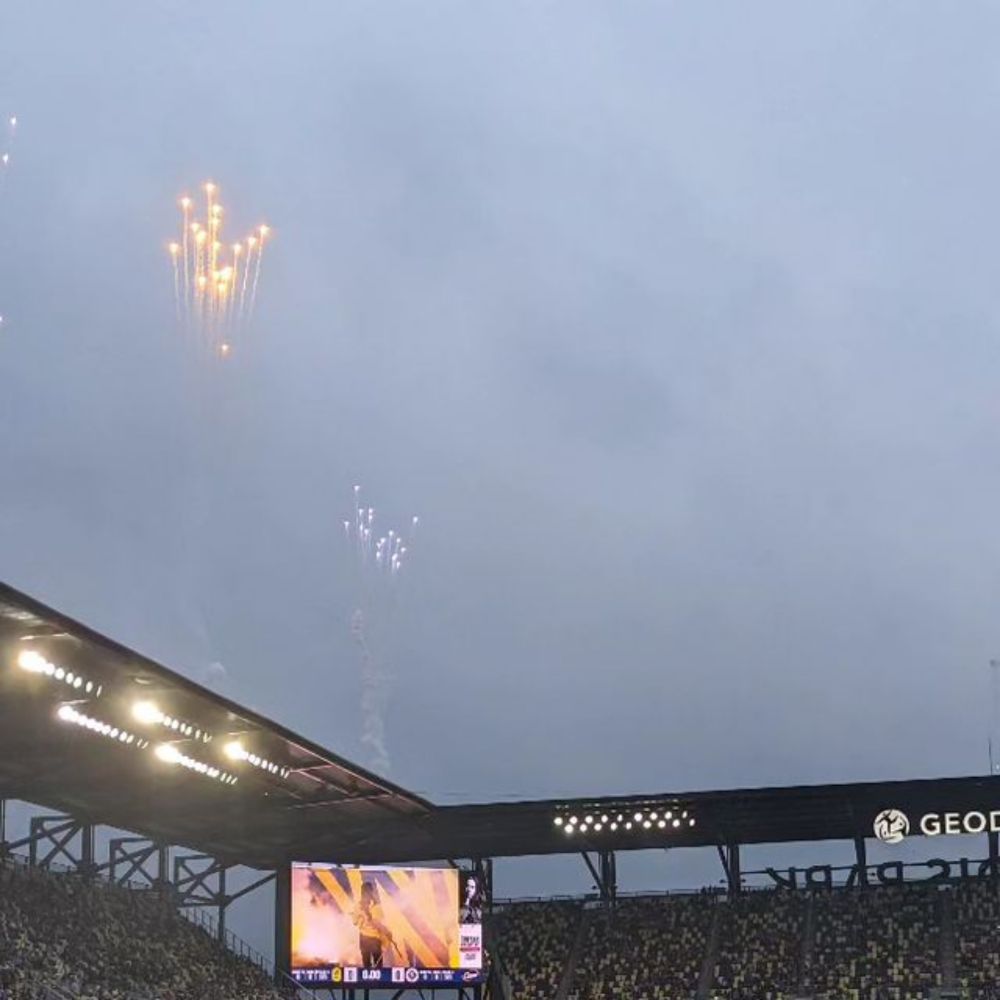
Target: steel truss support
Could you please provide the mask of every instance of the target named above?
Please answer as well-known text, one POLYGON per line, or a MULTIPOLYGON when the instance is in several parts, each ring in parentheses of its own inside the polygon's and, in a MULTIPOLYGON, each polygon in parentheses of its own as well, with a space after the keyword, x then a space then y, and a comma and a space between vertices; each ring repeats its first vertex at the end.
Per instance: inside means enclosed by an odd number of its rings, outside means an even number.
POLYGON ((740 893, 742 889, 742 874, 740 862, 740 844, 729 844, 725 845, 717 844, 717 849, 725 874, 728 892, 733 895, 740 893))
POLYGON ((228 905, 274 880, 277 873, 270 872, 234 893, 226 893, 226 876, 231 866, 209 855, 192 854, 176 856, 173 860, 173 883, 176 905, 181 908, 210 907, 217 910, 217 933, 219 941, 224 943, 226 934, 225 919, 228 905))
POLYGON ((588 869, 594 880, 602 902, 607 905, 613 905, 616 899, 617 892, 616 860, 614 851, 598 851, 596 866, 587 852, 582 852, 582 856, 588 869))
POLYGON ((12 852, 27 845, 29 852, 29 866, 47 868, 60 859, 67 865, 88 876, 97 871, 94 861, 94 828, 92 824, 67 815, 48 815, 31 817, 29 835, 16 841, 5 844, 5 852, 12 852))
POLYGON ((143 878, 152 886, 164 886, 170 882, 169 858, 169 848, 164 844, 152 841, 142 837, 121 837, 110 840, 108 859, 98 870, 108 870, 109 880, 119 885, 125 885, 137 877, 143 878))

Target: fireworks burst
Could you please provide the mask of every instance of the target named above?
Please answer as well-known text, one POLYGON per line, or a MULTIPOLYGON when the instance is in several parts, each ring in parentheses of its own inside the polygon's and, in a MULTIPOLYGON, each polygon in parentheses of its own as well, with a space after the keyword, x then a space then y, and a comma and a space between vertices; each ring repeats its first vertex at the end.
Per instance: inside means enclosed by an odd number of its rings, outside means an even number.
POLYGON ((218 186, 207 181, 203 186, 205 201, 203 219, 196 218, 195 201, 186 195, 180 198, 181 222, 180 238, 169 243, 168 250, 172 265, 175 305, 178 321, 188 330, 197 335, 200 342, 214 355, 225 358, 231 354, 234 339, 249 322, 254 312, 265 244, 271 232, 268 226, 260 225, 242 241, 226 244, 223 239, 224 208, 218 201, 218 186))
POLYGON ((359 582, 357 606, 351 617, 351 633, 361 652, 362 682, 361 714, 362 718, 362 742, 368 752, 372 770, 387 773, 391 765, 385 737, 385 710, 388 702, 389 680, 386 646, 399 578, 408 561, 413 536, 419 523, 418 517, 412 517, 409 540, 394 528, 379 536, 374 508, 362 503, 360 486, 354 486, 352 516, 342 521, 345 536, 355 555, 359 582), (373 641, 375 633, 379 634, 380 641, 373 641))

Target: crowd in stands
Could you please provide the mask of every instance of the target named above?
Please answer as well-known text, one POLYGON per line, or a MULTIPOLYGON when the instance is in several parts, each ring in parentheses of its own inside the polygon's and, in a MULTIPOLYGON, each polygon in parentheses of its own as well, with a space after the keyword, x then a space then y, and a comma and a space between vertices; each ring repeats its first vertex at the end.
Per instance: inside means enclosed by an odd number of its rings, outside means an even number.
POLYGON ((745 894, 720 907, 720 924, 712 996, 721 1000, 784 1000, 796 996, 801 979, 804 935, 808 897, 801 893, 782 891, 759 891, 745 894))
POLYGON ((863 890, 858 888, 821 893, 815 896, 814 936, 808 980, 816 998, 855 998, 869 1000, 925 1000, 933 987, 941 985, 941 891, 933 884, 911 884, 863 890))
POLYGON ((705 957, 715 910, 716 896, 701 894, 672 897, 652 897, 620 900, 614 909, 591 911, 582 951, 569 995, 570 1000, 610 1000, 615 997, 637 1000, 687 1000, 695 995, 705 957))
POLYGON ((0 865, 0 999, 5 1000, 51 1000, 68 995, 87 1000, 277 1000, 278 995, 264 971, 226 950, 200 928, 179 915, 169 899, 157 892, 126 889, 82 880, 79 876, 49 874, 11 863, 0 865))
MULTIPOLYGON (((970 1000, 1000 1000, 1000 885, 986 878, 947 886, 929 883, 800 892, 780 890, 750 892, 731 898, 715 894, 621 898, 611 907, 567 901, 519 903, 496 908, 489 923, 488 945, 506 979, 508 1000, 554 1000, 565 980, 565 1000, 691 1000, 698 994, 716 1000, 788 1000, 808 996, 820 1000, 928 1000, 947 977, 970 1000)), ((181 916, 168 895, 156 891, 123 889, 73 875, 57 875, 0 863, 0 1000, 285 1000, 263 970, 223 949, 213 937, 181 916)))
POLYGON ((582 907, 580 903, 555 901, 546 903, 521 903, 495 910, 492 921, 492 950, 499 955, 503 972, 510 984, 512 998, 519 1000, 541 1000, 553 997, 559 986, 579 928, 582 907))
POLYGON ((958 983, 982 1000, 995 1000, 1000 994, 996 984, 1000 984, 1000 898, 997 885, 988 880, 963 882, 955 889, 953 918, 954 934, 955 967, 958 983))

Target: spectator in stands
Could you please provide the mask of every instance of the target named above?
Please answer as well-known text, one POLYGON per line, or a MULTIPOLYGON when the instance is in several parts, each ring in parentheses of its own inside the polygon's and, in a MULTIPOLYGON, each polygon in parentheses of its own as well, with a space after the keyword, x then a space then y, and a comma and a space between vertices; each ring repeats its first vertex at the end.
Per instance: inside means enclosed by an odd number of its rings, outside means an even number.
POLYGON ((814 921, 815 933, 809 976, 815 997, 856 997, 877 999, 880 991, 887 991, 892 1000, 924 1000, 933 988, 942 984, 940 968, 941 913, 941 890, 933 885, 901 885, 897 886, 847 889, 816 893, 814 921))
POLYGON ((613 908, 592 913, 570 994, 571 1000, 605 1000, 623 998, 630 1000, 687 1000, 695 995, 706 954, 717 900, 711 894, 671 897, 650 897, 619 900, 613 908))
POLYGON ((9 863, 0 867, 0 968, 10 969, 9 1000, 42 1000, 70 993, 85 1000, 275 1000, 279 996, 264 971, 227 951, 204 931, 178 914, 169 898, 157 892, 130 890, 81 880, 78 876, 48 874, 9 863))
POLYGON ((510 981, 512 1000, 549 1000, 554 997, 561 983, 580 923, 582 908, 578 902, 558 902, 546 903, 518 903, 496 908, 491 919, 492 951, 497 955, 504 974, 510 981))
POLYGON ((801 966, 807 897, 803 894, 778 890, 745 893, 720 907, 721 914, 718 951, 715 969, 713 996, 733 1000, 785 1000, 796 995, 801 978, 801 966))

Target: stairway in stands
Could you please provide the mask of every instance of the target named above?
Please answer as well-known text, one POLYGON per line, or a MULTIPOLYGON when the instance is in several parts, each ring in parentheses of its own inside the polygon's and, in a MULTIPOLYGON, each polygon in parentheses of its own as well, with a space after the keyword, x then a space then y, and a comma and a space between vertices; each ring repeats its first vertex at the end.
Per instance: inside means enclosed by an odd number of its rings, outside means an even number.
POLYGON ((941 906, 940 941, 939 959, 943 985, 947 988, 953 988, 957 986, 957 974, 955 948, 954 909, 955 899, 954 892, 950 887, 942 891, 940 900, 941 906))
POLYGON ((714 983, 716 967, 718 959, 722 917, 724 910, 723 904, 716 904, 713 916, 705 955, 699 977, 695 996, 697 1000, 708 1000, 714 983))
POLYGON ((591 920, 592 911, 583 906, 580 911, 580 919, 575 938, 568 955, 560 984, 556 992, 554 1000, 567 1000, 584 947, 591 920))
POLYGON ((807 904, 802 937, 801 971, 800 975, 799 992, 801 996, 807 996, 811 990, 811 972, 815 939, 815 894, 810 893, 807 904))

